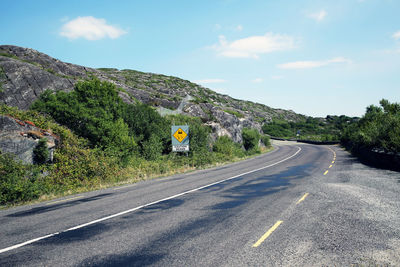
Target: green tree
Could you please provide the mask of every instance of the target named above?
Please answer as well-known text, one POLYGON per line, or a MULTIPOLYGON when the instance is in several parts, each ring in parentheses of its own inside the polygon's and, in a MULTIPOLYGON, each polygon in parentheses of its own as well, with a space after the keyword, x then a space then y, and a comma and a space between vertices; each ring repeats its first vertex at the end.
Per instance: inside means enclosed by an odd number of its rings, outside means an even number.
POLYGON ((355 124, 347 128, 342 136, 341 141, 346 147, 354 151, 360 151, 364 149, 371 150, 376 149, 391 153, 400 153, 400 104, 396 103, 391 103, 387 100, 383 99, 380 102, 381 107, 371 105, 367 107, 365 115, 355 124))
MULTIPOLYGON (((147 105, 143 104, 138 104, 134 105, 126 105, 123 115, 124 120, 129 127, 130 135, 135 137, 140 148, 141 153, 148 156, 148 145, 157 143, 158 149, 157 156, 154 155, 154 157, 160 156, 162 152, 169 153, 170 133, 170 123, 166 119, 162 117, 151 107, 147 105)), ((150 149, 155 153, 156 150, 150 149)))
POLYGON ((137 151, 137 146, 129 132, 129 128, 124 121, 122 117, 125 110, 125 104, 118 95, 115 85, 108 82, 102 82, 97 79, 93 79, 88 81, 78 82, 75 86, 74 91, 68 93, 60 91, 55 93, 47 91, 40 96, 39 100, 34 103, 31 108, 51 115, 56 121, 70 128, 77 134, 88 139, 91 143, 93 147, 98 146, 105 150, 124 157, 137 151))

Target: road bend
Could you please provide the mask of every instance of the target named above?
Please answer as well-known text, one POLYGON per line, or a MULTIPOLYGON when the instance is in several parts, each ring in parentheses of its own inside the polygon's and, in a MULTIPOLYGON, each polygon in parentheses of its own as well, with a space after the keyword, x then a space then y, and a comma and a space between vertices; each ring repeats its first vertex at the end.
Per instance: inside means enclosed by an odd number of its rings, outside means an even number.
POLYGON ((226 266, 310 266, 333 265, 400 265, 400 176, 398 172, 375 169, 362 164, 338 146, 319 146, 277 141, 274 151, 248 160, 209 169, 142 182, 68 197, 38 204, 18 207, 0 211, 0 266, 226 266))

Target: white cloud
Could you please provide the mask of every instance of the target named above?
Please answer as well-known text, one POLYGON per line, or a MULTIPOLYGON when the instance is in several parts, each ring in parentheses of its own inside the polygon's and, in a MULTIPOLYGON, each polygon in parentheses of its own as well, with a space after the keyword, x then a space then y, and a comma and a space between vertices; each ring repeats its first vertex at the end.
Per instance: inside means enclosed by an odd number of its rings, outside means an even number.
POLYGON ((262 83, 263 81, 263 79, 261 78, 255 78, 257 79, 253 79, 252 82, 255 83, 262 83))
POLYGON ((224 83, 227 81, 223 79, 203 79, 201 80, 196 80, 192 82, 200 84, 207 84, 220 83, 224 83))
POLYGON ((399 40, 400 38, 400 31, 395 32, 392 36, 392 38, 396 39, 394 40, 399 40))
POLYGON ((322 61, 299 61, 286 63, 277 65, 278 68, 285 69, 299 69, 314 68, 326 66, 331 64, 340 63, 351 63, 351 60, 347 59, 343 57, 339 57, 328 60, 322 61))
POLYGON ((88 40, 97 40, 107 38, 115 39, 128 32, 113 26, 107 24, 105 19, 101 19, 90 16, 86 17, 79 17, 70 21, 63 25, 61 30, 60 35, 66 37, 70 39, 84 38, 88 40))
POLYGON ((225 57, 236 58, 253 58, 257 59, 262 54, 270 53, 276 51, 288 50, 295 47, 294 40, 291 36, 269 33, 264 34, 266 35, 258 36, 251 36, 246 38, 240 39, 230 42, 229 43, 223 35, 219 36, 219 43, 211 47, 217 51, 218 55, 225 57))
POLYGON ((314 13, 309 14, 308 17, 313 19, 317 21, 318 22, 322 21, 327 15, 327 12, 325 10, 321 10, 321 11, 314 13))
POLYGON ((236 25, 236 31, 242 31, 243 30, 243 26, 242 25, 238 25, 237 27, 236 25))

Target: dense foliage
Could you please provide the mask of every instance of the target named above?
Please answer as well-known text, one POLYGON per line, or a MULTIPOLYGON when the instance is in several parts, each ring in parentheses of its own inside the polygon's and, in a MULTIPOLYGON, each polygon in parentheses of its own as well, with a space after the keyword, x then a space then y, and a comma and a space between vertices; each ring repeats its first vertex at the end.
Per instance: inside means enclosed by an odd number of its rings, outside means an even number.
POLYGON ((269 123, 264 124, 262 128, 264 133, 274 137, 287 138, 296 138, 313 140, 322 141, 336 141, 340 139, 340 135, 347 126, 355 123, 358 119, 342 115, 340 116, 330 116, 328 115, 325 119, 308 117, 306 120, 299 122, 289 122, 282 120, 276 120, 276 119, 269 123))
POLYGON ((243 144, 243 145, 247 152, 248 151, 252 151, 257 150, 261 135, 256 129, 247 128, 243 128, 242 132, 243 144))
POLYGON ((33 166, 25 166, 20 162, 14 159, 14 157, 10 154, 0 154, 0 204, 14 202, 29 200, 38 197, 42 192, 43 185, 37 182, 39 176, 39 172, 37 167, 33 166))
POLYGON ((349 127, 345 130, 341 140, 344 145, 353 151, 369 150, 369 151, 373 150, 382 151, 388 153, 400 153, 400 103, 391 103, 384 99, 380 101, 380 107, 372 105, 368 107, 364 116, 359 121, 359 122, 349 127))
POLYGON ((244 153, 244 152, 241 148, 240 144, 233 142, 232 139, 227 136, 220 136, 215 142, 213 146, 213 151, 214 151, 229 158, 236 156, 237 157, 243 157, 244 153))
POLYGON ((31 108, 38 111, 48 114, 61 124, 66 126, 74 131, 78 135, 88 139, 93 147, 99 146, 106 151, 119 157, 124 158, 137 152, 137 145, 133 137, 130 133, 128 125, 123 121, 123 114, 125 110, 125 103, 118 97, 118 92, 113 84, 93 79, 93 80, 77 83, 74 90, 68 93, 61 91, 53 94, 50 90, 41 95, 39 100, 34 103, 31 108))
POLYGON ((38 143, 36 147, 34 148, 33 153, 34 158, 34 162, 38 164, 43 164, 47 161, 49 156, 49 152, 47 146, 47 139, 45 138, 41 138, 38 143))

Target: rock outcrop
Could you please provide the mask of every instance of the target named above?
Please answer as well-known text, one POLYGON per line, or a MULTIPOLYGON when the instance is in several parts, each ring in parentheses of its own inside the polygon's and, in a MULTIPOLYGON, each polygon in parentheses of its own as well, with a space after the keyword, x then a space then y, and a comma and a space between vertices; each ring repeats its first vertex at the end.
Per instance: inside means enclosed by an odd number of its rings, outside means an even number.
POLYGON ((49 150, 49 161, 52 161, 53 157, 53 152, 57 142, 58 142, 58 138, 50 133, 37 127, 32 123, 28 121, 21 121, 11 117, 7 116, 0 115, 0 153, 11 153, 17 156, 19 159, 28 164, 34 164, 34 159, 33 150, 37 145, 40 138, 47 138, 47 146, 49 150))

